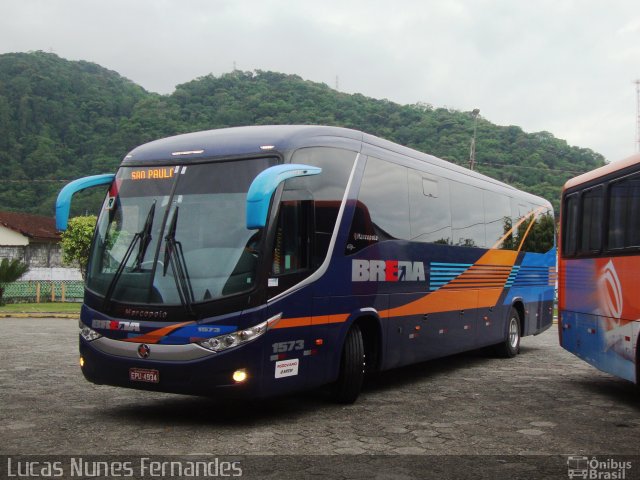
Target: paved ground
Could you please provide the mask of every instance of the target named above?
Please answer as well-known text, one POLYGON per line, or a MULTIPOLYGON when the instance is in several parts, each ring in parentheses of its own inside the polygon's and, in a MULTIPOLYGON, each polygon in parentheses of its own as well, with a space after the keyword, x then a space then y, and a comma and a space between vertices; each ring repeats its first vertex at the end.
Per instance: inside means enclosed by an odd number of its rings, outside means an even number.
MULTIPOLYGON (((334 405, 316 392, 259 402, 219 403, 208 399, 137 391, 89 384, 83 378, 77 364, 77 321, 65 319, 6 319, 0 319, 0 455, 294 455, 282 463, 291 466, 300 461, 327 469, 349 459, 350 465, 369 465, 383 479, 381 465, 429 462, 423 468, 445 465, 456 458, 455 464, 501 468, 500 472, 540 472, 528 478, 567 478, 567 455, 603 458, 638 455, 640 450, 640 391, 634 385, 599 372, 558 347, 555 327, 539 336, 523 338, 521 356, 506 360, 476 352, 433 361, 385 373, 368 384, 355 406, 334 405), (342 454, 337 457, 307 457, 307 455, 342 454)), ((395 478, 419 478, 410 469, 395 478)), ((640 473, 640 457, 633 457, 635 475, 640 473)), ((486 478, 476 473, 469 478, 486 478)))

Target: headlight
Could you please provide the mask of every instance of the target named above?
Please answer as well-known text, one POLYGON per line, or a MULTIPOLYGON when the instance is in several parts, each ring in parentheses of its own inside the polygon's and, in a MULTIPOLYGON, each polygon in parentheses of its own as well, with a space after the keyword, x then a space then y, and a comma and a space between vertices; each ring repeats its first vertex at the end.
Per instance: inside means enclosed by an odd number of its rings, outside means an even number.
POLYGON ((102 337, 102 335, 90 328, 83 324, 80 324, 80 334, 86 341, 90 342, 102 337))
POLYGON ((231 333, 211 338, 203 341, 197 342, 200 346, 216 352, 218 352, 247 343, 254 340, 265 333, 267 331, 268 321, 266 321, 250 328, 241 330, 231 333))

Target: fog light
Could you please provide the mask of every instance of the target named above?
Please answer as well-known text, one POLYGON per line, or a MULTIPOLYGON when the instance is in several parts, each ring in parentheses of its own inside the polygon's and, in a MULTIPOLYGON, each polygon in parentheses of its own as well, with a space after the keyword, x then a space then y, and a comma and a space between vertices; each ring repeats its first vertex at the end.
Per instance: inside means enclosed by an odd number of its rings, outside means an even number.
POLYGON ((80 367, 83 368, 85 364, 85 360, 84 357, 80 356, 79 361, 80 367))
POLYGON ((238 370, 236 370, 233 374, 232 379, 237 383, 241 383, 247 380, 248 376, 246 370, 242 369, 238 370))

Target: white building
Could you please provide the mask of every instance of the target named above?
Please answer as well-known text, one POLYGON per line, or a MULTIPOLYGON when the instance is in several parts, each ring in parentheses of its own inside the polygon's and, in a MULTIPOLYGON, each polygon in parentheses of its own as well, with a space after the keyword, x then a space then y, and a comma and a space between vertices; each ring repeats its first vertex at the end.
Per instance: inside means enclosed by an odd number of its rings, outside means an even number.
POLYGON ((78 268, 64 267, 62 263, 62 252, 59 235, 55 228, 55 220, 52 218, 24 213, 0 211, 0 258, 18 258, 29 266, 30 270, 21 280, 57 281, 62 280, 82 280, 78 268))

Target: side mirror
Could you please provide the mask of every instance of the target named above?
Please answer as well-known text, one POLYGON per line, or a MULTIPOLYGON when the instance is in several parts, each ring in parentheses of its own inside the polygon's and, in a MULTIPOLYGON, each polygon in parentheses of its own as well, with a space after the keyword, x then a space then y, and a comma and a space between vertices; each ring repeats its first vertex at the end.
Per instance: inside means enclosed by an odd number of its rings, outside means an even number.
POLYGON ((85 177, 72 181, 62 188, 58 195, 56 202, 56 230, 63 231, 67 229, 69 213, 70 209, 72 196, 76 193, 85 189, 97 186, 111 184, 115 176, 114 174, 104 174, 85 177))
POLYGON ((270 201, 272 196, 279 184, 288 179, 292 178, 319 174, 322 170, 321 168, 300 164, 284 164, 271 167, 263 171, 254 179, 249 188, 247 196, 246 211, 246 227, 251 230, 265 227, 270 201))

